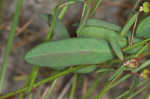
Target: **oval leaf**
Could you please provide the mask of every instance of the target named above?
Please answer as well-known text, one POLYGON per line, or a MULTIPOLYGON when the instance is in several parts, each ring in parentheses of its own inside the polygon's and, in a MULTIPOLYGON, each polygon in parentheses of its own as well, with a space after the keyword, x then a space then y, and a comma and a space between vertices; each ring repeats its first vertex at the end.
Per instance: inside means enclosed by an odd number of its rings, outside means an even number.
POLYGON ((25 59, 28 63, 33 64, 37 64, 35 65, 50 67, 56 69, 64 68, 67 67, 75 65, 91 64, 95 64, 104 62, 113 58, 113 56, 108 44, 107 43, 106 41, 102 40, 91 39, 85 38, 73 38, 75 39, 70 39, 55 41, 44 43, 34 48, 26 54, 25 59))
POLYGON ((80 73, 84 74, 92 72, 96 69, 96 65, 91 65, 91 66, 81 69, 80 69, 74 72, 76 73, 80 73))
MULTIPOLYGON (((61 21, 60 19, 56 18, 55 24, 53 30, 55 39, 58 40, 66 38, 69 38, 70 37, 68 32, 65 26, 61 21)), ((44 21, 48 22, 46 23, 50 25, 52 20, 52 15, 46 14, 42 14, 40 16, 43 20, 44 18, 44 21)))
POLYGON ((117 31, 117 32, 121 30, 121 27, 118 26, 114 24, 98 19, 92 18, 90 19, 88 19, 86 25, 95 26, 96 26, 108 29, 115 31, 117 31))
POLYGON ((150 16, 147 17, 141 21, 138 27, 137 26, 136 37, 149 37, 150 35, 150 16))
POLYGON ((126 38, 123 37, 118 34, 114 31, 108 29, 92 26, 86 26, 82 28, 80 32, 79 34, 78 32, 78 36, 81 37, 95 38, 98 39, 104 39, 109 41, 110 38, 113 38, 117 40, 121 48, 125 47, 127 45, 127 41, 126 38))

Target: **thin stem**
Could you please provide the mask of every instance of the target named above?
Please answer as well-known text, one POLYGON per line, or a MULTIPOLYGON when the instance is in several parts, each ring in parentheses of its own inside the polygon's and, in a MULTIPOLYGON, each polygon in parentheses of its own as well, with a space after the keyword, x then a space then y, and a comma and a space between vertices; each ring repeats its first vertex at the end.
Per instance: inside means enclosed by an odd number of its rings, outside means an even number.
POLYGON ((70 95, 70 98, 68 99, 73 99, 75 92, 77 81, 77 79, 78 75, 76 74, 74 74, 72 87, 70 95))
POLYGON ((142 45, 143 45, 148 42, 150 41, 150 38, 148 38, 146 39, 141 42, 135 44, 131 46, 129 46, 123 49, 123 51, 126 51, 139 46, 142 45))
POLYGON ((54 89, 57 82, 57 79, 55 79, 51 85, 51 86, 48 91, 47 94, 47 96, 43 99, 49 99, 49 97, 51 94, 53 90, 54 89))
POLYGON ((96 0, 96 4, 91 13, 91 17, 94 16, 95 13, 97 8, 98 8, 102 1, 103 0, 96 0))
MULTIPOLYGON (((71 68, 67 69, 64 71, 57 73, 53 75, 48 78, 45 79, 38 82, 33 85, 33 88, 35 88, 41 85, 51 81, 57 78, 65 75, 77 70, 88 67, 88 65, 84 66, 86 65, 82 66, 84 65, 80 66, 78 66, 71 68)), ((4 99, 8 97, 13 96, 17 94, 21 93, 28 89, 30 87, 26 87, 19 89, 13 92, 11 92, 3 96, 0 96, 0 99, 4 99)))
POLYGON ((136 14, 135 14, 130 18, 121 31, 121 36, 125 36, 131 27, 135 22, 137 20, 138 14, 137 12, 136 14))
POLYGON ((23 2, 23 0, 19 0, 17 1, 16 10, 13 18, 13 22, 11 26, 11 30, 10 33, 6 47, 5 55, 3 60, 0 72, 0 94, 2 92, 3 84, 5 78, 5 74, 7 69, 9 56, 11 51, 11 49, 15 35, 16 29, 17 26, 19 21, 19 17, 20 15, 23 2))
POLYGON ((88 0, 88 2, 85 2, 85 5, 87 5, 86 10, 85 8, 83 14, 84 12, 84 14, 79 25, 79 29, 78 27, 77 32, 78 34, 82 28, 83 28, 86 23, 86 22, 90 15, 91 7, 92 0, 88 0), (85 13, 85 11, 86 11, 86 12, 85 13))
POLYGON ((107 71, 106 70, 106 74, 104 71, 104 73, 101 73, 101 75, 99 75, 96 79, 90 86, 87 91, 87 93, 81 98, 84 99, 88 99, 88 98, 90 95, 94 90, 95 88, 96 90, 96 88, 99 84, 99 82, 103 77, 105 73, 106 75, 107 71))
MULTIPOLYGON (((119 75, 116 75, 116 73, 113 75, 115 75, 112 80, 108 82, 100 92, 98 97, 100 97, 97 99, 102 99, 102 97, 111 87, 120 76, 121 76, 123 72, 126 68, 123 66, 122 66, 116 71, 121 71, 117 73, 119 75), (121 70, 120 69, 121 67, 121 70)), ((111 76, 111 78, 112 78, 112 77, 111 76)))
POLYGON ((137 95, 150 86, 149 82, 146 86, 145 84, 141 86, 144 86, 138 90, 137 91, 127 98, 127 99, 131 99, 135 96, 137 95))
POLYGON ((53 30, 55 23, 57 15, 56 11, 57 13, 59 9, 59 5, 58 7, 57 5, 54 11, 54 13, 52 19, 51 25, 48 32, 46 39, 46 41, 48 41, 52 38, 53 32, 53 30))

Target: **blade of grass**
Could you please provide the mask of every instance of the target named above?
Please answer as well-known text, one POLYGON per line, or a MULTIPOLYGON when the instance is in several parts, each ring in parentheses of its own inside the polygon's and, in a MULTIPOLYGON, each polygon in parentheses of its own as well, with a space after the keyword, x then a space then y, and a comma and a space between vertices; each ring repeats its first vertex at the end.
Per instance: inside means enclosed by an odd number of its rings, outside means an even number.
POLYGON ((115 72, 108 80, 110 81, 114 79, 117 75, 123 72, 126 68, 124 65, 122 66, 117 70, 115 72))
POLYGON ((137 57, 143 53, 148 47, 148 44, 146 44, 141 50, 136 53, 135 57, 137 57))
POLYGON ((17 26, 19 21, 19 17, 20 15, 23 2, 23 0, 19 0, 17 1, 16 10, 13 18, 13 22, 11 26, 11 30, 10 33, 6 47, 5 53, 1 68, 0 73, 0 94, 2 92, 3 84, 5 77, 6 72, 8 64, 9 54, 10 56, 11 49, 15 35, 16 29, 17 26))
POLYGON ((51 85, 51 86, 48 91, 47 94, 47 96, 43 99, 49 99, 49 97, 51 94, 53 90, 54 89, 57 82, 57 79, 55 79, 51 85))
POLYGON ((139 83, 139 78, 138 77, 134 77, 132 82, 131 87, 130 87, 128 96, 132 95, 137 87, 139 83))
POLYGON ((74 96, 77 83, 78 74, 74 74, 72 87, 69 99, 73 99, 74 96))
POLYGON ((121 75, 126 68, 123 64, 120 68, 118 68, 117 72, 114 73, 112 77, 111 76, 108 82, 100 92, 98 96, 98 99, 102 99, 102 96, 109 90, 110 90, 111 87, 115 82, 121 75))
POLYGON ((142 88, 138 88, 140 89, 138 90, 130 96, 126 99, 134 99, 132 98, 139 94, 144 90, 145 90, 145 89, 150 87, 150 84, 148 83, 141 86, 144 86, 142 88))
POLYGON ((96 71, 96 73, 100 73, 107 72, 113 72, 114 70, 115 69, 107 68, 100 68, 100 69, 96 71))
POLYGON ((85 2, 86 8, 85 6, 86 10, 85 8, 83 12, 85 14, 83 15, 82 13, 82 17, 83 16, 79 25, 79 29, 78 27, 77 32, 78 34, 82 28, 83 28, 86 23, 87 19, 89 18, 91 9, 92 1, 93 0, 88 0, 88 2, 85 2))
MULTIPOLYGON (((129 94, 128 96, 129 93, 129 90, 128 90, 124 92, 120 95, 115 98, 118 99, 128 99, 124 97, 127 96, 128 98, 129 94)), ((146 84, 147 83, 149 82, 146 81, 141 82, 140 85, 139 83, 137 87, 139 88, 140 87, 146 84)), ((132 94, 131 93, 131 95, 132 95, 132 94)))
POLYGON ((102 1, 103 0, 96 0, 96 4, 92 10, 91 15, 91 17, 94 16, 95 13, 97 8, 98 8, 102 1))
POLYGON ((150 60, 145 61, 143 64, 142 64, 139 66, 140 67, 134 70, 133 71, 133 72, 137 72, 140 71, 145 68, 149 66, 150 64, 150 60))
POLYGON ((91 85, 88 89, 86 94, 81 98, 83 99, 87 99, 89 96, 99 84, 99 81, 103 78, 103 74, 104 75, 109 71, 103 71, 105 72, 101 72, 101 73, 91 85))
POLYGON ((144 40, 131 46, 129 46, 123 49, 124 52, 131 49, 135 48, 141 45, 143 45, 150 41, 150 38, 148 38, 144 40))
POLYGON ((133 15, 125 25, 121 31, 121 35, 124 36, 125 36, 127 32, 128 32, 131 27, 135 22, 138 16, 138 13, 137 13, 133 15))

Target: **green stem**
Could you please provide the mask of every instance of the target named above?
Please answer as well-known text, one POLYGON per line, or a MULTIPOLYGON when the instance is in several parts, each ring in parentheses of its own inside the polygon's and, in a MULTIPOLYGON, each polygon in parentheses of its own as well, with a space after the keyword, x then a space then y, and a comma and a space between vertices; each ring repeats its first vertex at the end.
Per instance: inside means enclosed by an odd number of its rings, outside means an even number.
POLYGON ((54 28, 57 15, 58 9, 59 11, 59 6, 57 6, 54 11, 53 18, 52 16, 52 20, 48 33, 46 39, 46 41, 48 41, 52 38, 53 32, 53 28, 54 28))
POLYGON ((55 79, 51 85, 51 86, 48 91, 47 94, 47 96, 43 99, 49 99, 49 97, 51 94, 53 90, 54 89, 57 82, 57 79, 55 79))
MULTIPOLYGON (((113 75, 113 79, 110 79, 112 80, 108 82, 100 92, 98 97, 100 98, 98 99, 102 99, 102 97, 112 86, 115 82, 121 75, 126 68, 124 67, 126 66, 122 66, 116 71, 120 71, 118 72, 113 75), (116 74, 117 74, 117 75, 116 76, 116 74)), ((112 78, 112 77, 111 76, 111 78, 112 78)))
POLYGON ((78 27, 77 32, 78 34, 82 28, 83 28, 86 23, 86 22, 90 15, 91 7, 92 0, 88 0, 88 2, 85 2, 85 5, 87 5, 86 10, 85 8, 83 12, 84 14, 79 25, 79 29, 78 27))
POLYGON ((148 42, 150 41, 150 38, 148 38, 146 39, 141 42, 135 44, 131 46, 129 46, 123 49, 124 52, 133 48, 137 47, 141 45, 143 45, 148 42))
POLYGON ((96 11, 96 10, 99 6, 102 1, 103 0, 96 0, 96 4, 91 13, 91 17, 94 16, 94 15, 96 11))
MULTIPOLYGON (((70 68, 66 70, 55 74, 51 76, 50 77, 38 82, 33 85, 33 88, 35 88, 41 85, 51 81, 57 78, 65 75, 77 70, 88 67, 88 64, 87 66, 83 65, 85 66, 81 65, 83 66, 78 66, 71 68, 70 68)), ((3 96, 0 96, 0 99, 4 99, 10 97, 10 96, 14 96, 15 95, 23 92, 29 88, 30 87, 25 87, 20 89, 19 89, 13 92, 11 92, 3 96)))
POLYGON ((88 99, 88 98, 90 95, 99 84, 99 82, 103 77, 105 73, 106 75, 107 71, 106 70, 106 74, 105 71, 100 74, 102 75, 99 75, 96 79, 90 86, 87 91, 87 93, 81 98, 84 99, 88 99))
POLYGON ((121 32, 121 36, 125 36, 131 27, 136 21, 138 16, 138 13, 137 13, 133 15, 125 25, 122 30, 121 32))
POLYGON ((23 5, 23 0, 19 0, 17 1, 16 10, 13 18, 13 22, 11 26, 11 30, 10 33, 6 47, 5 54, 2 64, 0 72, 0 94, 2 92, 3 84, 5 78, 5 74, 7 69, 8 64, 8 60, 11 50, 11 46, 12 46, 15 34, 17 25, 18 25, 20 13, 21 13, 22 3, 23 5))
POLYGON ((70 6, 71 5, 66 5, 62 10, 59 15, 58 18, 61 19, 62 19, 70 6))
POLYGON ((149 88, 150 84, 148 82, 147 86, 146 84, 142 85, 144 87, 140 88, 138 89, 140 90, 138 90, 126 99, 133 99, 133 97, 137 95, 147 88, 149 88))
POLYGON ((142 48, 141 49, 141 50, 137 52, 138 53, 134 56, 137 57, 143 53, 148 47, 148 44, 147 44, 142 48))
POLYGON ((68 99, 73 99, 76 87, 77 81, 77 79, 78 75, 76 74, 74 74, 72 87, 70 95, 70 98, 68 99))

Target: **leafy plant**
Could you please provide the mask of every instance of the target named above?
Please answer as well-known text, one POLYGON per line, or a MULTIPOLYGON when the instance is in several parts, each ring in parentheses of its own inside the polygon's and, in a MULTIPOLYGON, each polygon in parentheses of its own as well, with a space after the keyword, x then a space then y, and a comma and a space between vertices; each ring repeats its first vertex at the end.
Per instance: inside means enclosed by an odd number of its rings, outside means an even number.
MULTIPOLYGON (((19 93, 23 93, 30 88, 30 92, 32 88, 39 86, 44 83, 45 83, 72 72, 74 74, 73 78, 74 78, 70 96, 70 99, 72 99, 75 92, 75 89, 77 85, 77 80, 78 74, 97 73, 98 76, 103 77, 104 74, 113 74, 106 80, 108 80, 104 85, 103 90, 102 88, 96 98, 101 99, 107 91, 108 92, 112 88, 118 85, 126 80, 131 77, 133 78, 131 85, 128 90, 123 93, 116 98, 119 99, 125 98, 126 99, 130 99, 140 93, 150 85, 145 83, 148 82, 150 73, 149 69, 147 69, 150 64, 150 59, 146 58, 142 60, 143 57, 149 56, 149 47, 150 35, 149 31, 150 27, 150 18, 147 14, 149 11, 149 3, 147 2, 143 3, 143 4, 138 11, 135 10, 140 2, 138 0, 134 8, 134 12, 123 27, 118 26, 116 25, 99 19, 93 18, 93 13, 94 15, 96 9, 101 2, 101 0, 95 0, 95 5, 93 6, 93 0, 68 0, 64 2, 57 5, 52 15, 46 14, 41 14, 41 18, 43 18, 50 26, 49 32, 45 42, 36 46, 28 52, 25 56, 25 61, 30 64, 36 65, 38 68, 33 69, 32 73, 31 78, 28 83, 32 83, 32 85, 28 85, 24 88, 17 91, 13 93, 13 92, 5 96, 0 96, 0 98, 4 98, 19 93), (61 20, 70 4, 77 3, 75 2, 80 2, 84 3, 83 12, 79 24, 76 31, 77 37, 72 38, 70 37, 67 29, 61 20), (39 67, 47 67, 52 69, 56 71, 51 77, 39 82, 34 84, 34 81, 36 77, 37 73, 39 67), (144 13, 145 14, 143 19, 139 18, 140 13, 144 13), (51 39, 55 34, 56 40, 51 39), (61 7, 64 9, 60 11, 60 15, 58 14, 61 7), (139 79, 140 77, 144 78, 143 81, 139 79), (146 86, 143 87, 144 83, 146 86)), ((83 99, 87 99, 89 95, 96 86, 98 86, 98 82, 101 81, 98 77, 83 97, 83 99)), ((50 93, 54 87, 52 84, 52 88, 49 89, 50 93)), ((56 85, 56 80, 52 83, 56 85)))

